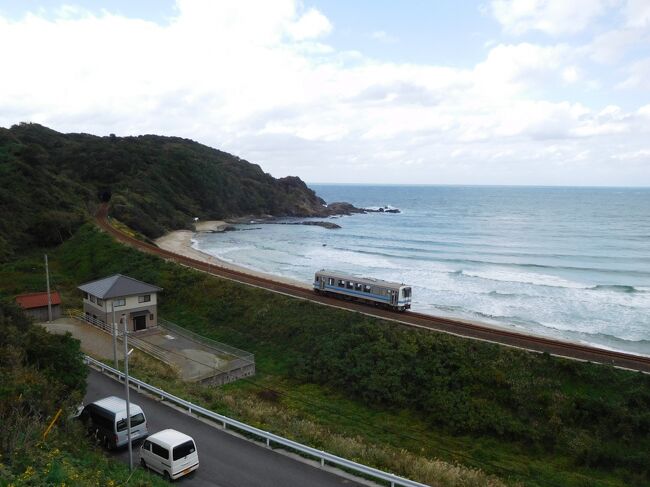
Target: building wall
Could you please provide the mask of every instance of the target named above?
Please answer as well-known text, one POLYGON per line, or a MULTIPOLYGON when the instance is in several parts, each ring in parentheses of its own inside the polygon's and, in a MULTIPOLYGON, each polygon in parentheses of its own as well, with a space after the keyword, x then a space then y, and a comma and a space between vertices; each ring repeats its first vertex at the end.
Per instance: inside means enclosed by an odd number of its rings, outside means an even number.
MULTIPOLYGON (((44 322, 48 321, 48 306, 43 307, 28 309, 24 310, 25 314, 31 317, 38 322, 44 322)), ((52 313, 52 319, 54 320, 60 318, 62 315, 61 305, 51 305, 52 313)))
MULTIPOLYGON (((134 322, 130 314, 142 311, 148 311, 148 315, 146 318, 146 328, 157 326, 157 320, 158 316, 157 309, 157 293, 150 293, 151 301, 140 303, 138 297, 143 295, 124 296, 125 301, 125 305, 121 306, 114 306, 115 317, 119 327, 122 328, 120 324, 121 317, 125 314, 129 322, 129 330, 134 331, 134 322)), ((88 313, 92 316, 96 316, 99 319, 108 324, 112 323, 112 308, 113 302, 123 298, 106 299, 101 305, 91 302, 89 298, 83 298, 83 308, 84 314, 88 313)))

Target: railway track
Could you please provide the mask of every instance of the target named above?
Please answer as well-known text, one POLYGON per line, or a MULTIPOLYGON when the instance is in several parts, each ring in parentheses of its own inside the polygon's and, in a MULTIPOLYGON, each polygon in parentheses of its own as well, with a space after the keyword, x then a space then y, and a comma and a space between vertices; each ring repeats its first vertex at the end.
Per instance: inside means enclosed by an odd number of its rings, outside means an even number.
POLYGON ((309 289, 225 268, 180 255, 134 238, 113 227, 108 220, 108 205, 103 203, 96 215, 96 222, 99 227, 119 241, 140 250, 201 271, 249 285, 298 298, 304 299, 330 306, 351 310, 406 325, 448 333, 463 337, 475 339, 573 359, 610 365, 622 368, 650 373, 650 357, 641 356, 533 335, 527 335, 513 331, 413 312, 398 314, 394 312, 316 294, 309 289))

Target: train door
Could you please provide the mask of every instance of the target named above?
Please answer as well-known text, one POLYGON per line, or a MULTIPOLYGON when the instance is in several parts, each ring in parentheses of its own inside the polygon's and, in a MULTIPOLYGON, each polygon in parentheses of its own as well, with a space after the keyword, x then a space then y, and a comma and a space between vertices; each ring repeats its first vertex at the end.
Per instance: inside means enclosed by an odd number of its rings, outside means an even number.
POLYGON ((398 304, 398 295, 399 297, 398 291, 392 290, 389 291, 390 295, 390 302, 391 306, 397 306, 398 304))
POLYGON ((326 282, 325 284, 326 277, 321 275, 320 277, 319 288, 324 291, 326 282))

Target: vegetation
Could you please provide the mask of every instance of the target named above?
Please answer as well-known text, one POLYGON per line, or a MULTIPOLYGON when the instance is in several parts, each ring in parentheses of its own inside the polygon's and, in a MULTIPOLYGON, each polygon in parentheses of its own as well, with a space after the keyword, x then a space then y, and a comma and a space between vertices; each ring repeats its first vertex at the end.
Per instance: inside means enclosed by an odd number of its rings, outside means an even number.
MULTIPOLYGON (((142 363, 138 371, 148 380, 210 407, 321 448, 420 479, 451 485, 499 484, 494 475, 506 482, 538 486, 640 486, 650 484, 650 376, 592 364, 580 363, 396 325, 359 314, 321 306, 200 274, 117 244, 86 222, 101 199, 110 200, 111 214, 143 238, 155 238, 169 229, 188 227, 193 217, 212 219, 249 215, 315 215, 324 203, 297 178, 274 179, 256 166, 226 153, 183 139, 170 137, 97 137, 85 134, 61 134, 36 124, 23 124, 0 130, 0 260, 0 297, 43 289, 40 248, 50 247, 53 282, 66 303, 78 303, 77 284, 119 271, 165 288, 160 311, 167 318, 204 335, 256 353, 258 376, 217 390, 185 384, 142 363)), ((59 407, 67 411, 83 397, 85 375, 77 342, 66 336, 52 336, 33 326, 11 305, 0 304, 0 484, 104 484, 127 478, 124 468, 103 458, 65 417, 45 441, 42 433, 59 407), (95 472, 99 464, 109 473, 95 472)), ((130 482, 152 482, 144 473, 138 472, 130 482)))
MULTIPOLYGON (((0 299, 0 426, 0 486, 44 485, 97 486, 116 485, 125 481, 129 475, 128 469, 118 463, 109 460, 84 437, 81 427, 67 417, 83 399, 87 369, 83 363, 78 341, 67 335, 50 335, 43 328, 33 325, 18 308, 0 299), (48 436, 44 438, 44 433, 59 409, 64 411, 48 436)), ((132 485, 154 485, 158 482, 145 472, 139 472, 132 478, 132 485)))
POLYGON ((188 228, 194 216, 203 219, 218 219, 248 215, 310 215, 322 208, 323 201, 297 177, 275 179, 257 166, 229 154, 186 139, 150 135, 134 137, 99 137, 86 134, 62 134, 36 124, 19 124, 8 129, 0 128, 0 259, 8 259, 18 248, 59 244, 71 236, 89 214, 94 213, 100 198, 111 199, 111 215, 149 238, 159 237, 168 229, 188 228))
MULTIPOLYGON (((423 460, 440 459, 480 469, 510 481, 520 480, 527 485, 600 485, 604 486, 647 485, 649 481, 650 421, 650 377, 603 366, 581 363, 399 326, 359 314, 321 306, 200 274, 120 245, 89 225, 53 253, 53 274, 66 300, 79 299, 73 289, 78 283, 119 271, 166 288, 161 303, 162 315, 197 332, 256 353, 257 377, 224 388, 241 403, 259 397, 293 419, 281 422, 279 413, 264 413, 255 421, 268 422, 284 434, 287 429, 301 440, 300 431, 287 425, 302 418, 330 432, 331 439, 313 434, 309 440, 327 449, 335 447, 336 437, 359 438, 360 444, 403 449, 405 457, 423 460)), ((33 265, 28 259, 0 266, 0 282, 6 292, 14 293, 30 285, 33 265)), ((189 392, 228 411, 211 393, 189 388, 189 392)))

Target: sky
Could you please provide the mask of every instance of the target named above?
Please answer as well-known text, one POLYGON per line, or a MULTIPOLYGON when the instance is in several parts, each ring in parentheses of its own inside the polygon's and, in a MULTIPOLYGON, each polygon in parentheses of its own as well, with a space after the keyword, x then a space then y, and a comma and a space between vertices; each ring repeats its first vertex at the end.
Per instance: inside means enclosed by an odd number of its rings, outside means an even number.
POLYGON ((31 121, 60 131, 123 136, 153 134, 186 137, 258 164, 274 176, 296 175, 311 183, 452 184, 650 186, 650 0, 481 0, 477 1, 383 0, 192 0, 94 1, 0 1, 0 127, 31 121))

